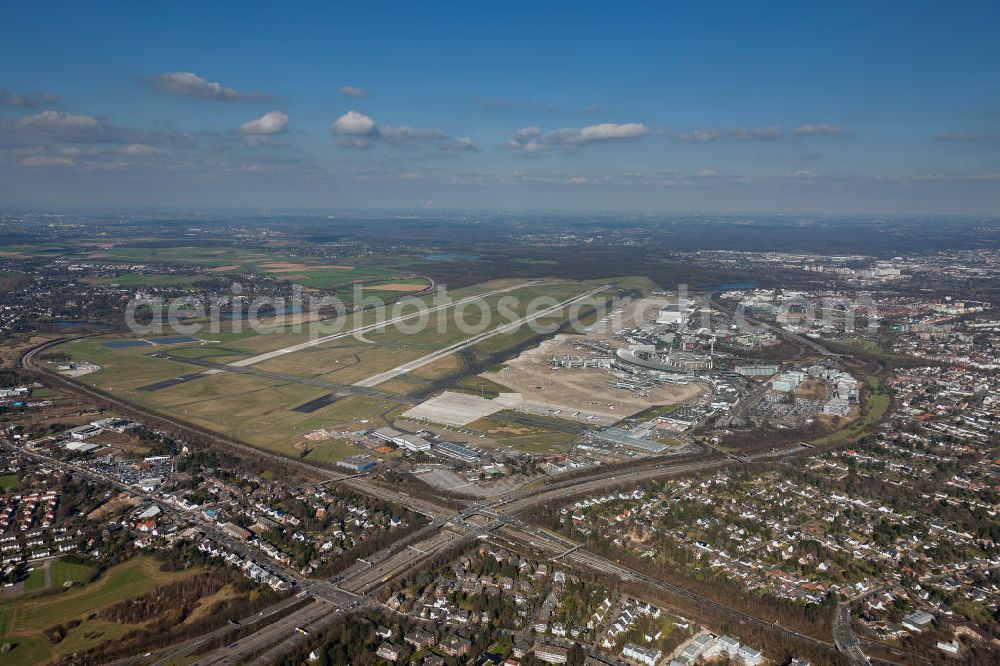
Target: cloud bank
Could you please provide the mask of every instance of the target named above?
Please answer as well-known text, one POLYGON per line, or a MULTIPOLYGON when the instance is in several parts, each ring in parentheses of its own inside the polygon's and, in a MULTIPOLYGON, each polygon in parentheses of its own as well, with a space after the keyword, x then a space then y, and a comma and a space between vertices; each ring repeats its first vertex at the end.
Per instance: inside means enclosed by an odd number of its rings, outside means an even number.
POLYGON ((637 140, 649 134, 650 130, 645 124, 632 122, 623 124, 605 123, 578 128, 566 128, 554 130, 543 134, 538 126, 525 127, 515 131, 507 143, 508 147, 528 153, 543 151, 555 147, 574 147, 594 143, 632 141, 637 140))
POLYGON ((172 72, 159 74, 149 78, 150 82, 157 90, 178 96, 199 98, 211 100, 230 101, 242 99, 258 99, 264 97, 260 93, 240 91, 234 88, 225 86, 217 82, 212 82, 192 72, 172 72))

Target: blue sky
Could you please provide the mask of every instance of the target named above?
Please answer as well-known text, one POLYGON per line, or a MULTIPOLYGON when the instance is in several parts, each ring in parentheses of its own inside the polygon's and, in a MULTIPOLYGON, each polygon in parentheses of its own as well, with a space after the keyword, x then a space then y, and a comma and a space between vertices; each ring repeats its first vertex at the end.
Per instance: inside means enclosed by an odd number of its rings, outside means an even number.
POLYGON ((357 207, 524 208, 691 211, 771 211, 999 214, 1000 196, 1000 2, 883 2, 853 3, 321 3, 7 3, 0 11, 0 205, 74 204, 352 208, 357 207))

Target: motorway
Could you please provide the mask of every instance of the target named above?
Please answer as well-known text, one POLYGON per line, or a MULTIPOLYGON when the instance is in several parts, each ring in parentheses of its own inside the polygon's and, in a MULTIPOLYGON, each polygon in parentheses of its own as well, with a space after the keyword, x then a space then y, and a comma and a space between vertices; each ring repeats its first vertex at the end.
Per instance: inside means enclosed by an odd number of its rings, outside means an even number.
POLYGON ((851 626, 851 602, 845 601, 838 604, 833 623, 833 637, 837 649, 848 657, 853 664, 859 664, 865 666, 870 666, 870 661, 863 652, 851 626))
MULTIPOLYGON (((160 657, 150 665, 153 666, 165 666, 191 654, 204 644, 231 633, 235 633, 242 627, 270 621, 273 616, 282 614, 293 606, 301 602, 302 598, 298 596, 290 596, 261 611, 241 619, 239 623, 228 623, 217 629, 185 642, 157 651, 156 656, 160 657)), ((136 662, 135 658, 115 662, 115 666, 119 664, 136 662)))
POLYGON ((337 612, 337 608, 325 601, 317 599, 303 607, 267 625, 261 629, 212 652, 194 662, 191 666, 224 666, 228 664, 245 663, 248 658, 277 644, 283 643, 290 638, 301 634, 295 629, 304 629, 329 622, 337 612))
POLYGON ((363 562, 358 562, 343 575, 343 580, 340 584, 343 589, 359 595, 369 594, 400 573, 416 566, 423 560, 459 541, 464 535, 445 527, 429 538, 401 549, 372 566, 368 566, 363 562))

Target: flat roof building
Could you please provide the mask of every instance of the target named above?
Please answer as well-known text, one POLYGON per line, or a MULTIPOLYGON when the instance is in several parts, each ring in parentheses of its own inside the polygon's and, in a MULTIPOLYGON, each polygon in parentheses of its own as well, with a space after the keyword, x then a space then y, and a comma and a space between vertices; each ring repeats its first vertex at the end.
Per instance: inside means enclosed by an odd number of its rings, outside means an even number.
POLYGON ((632 432, 618 427, 610 427, 592 434, 593 438, 603 442, 647 453, 658 454, 669 448, 667 445, 639 436, 632 432))
POLYGON ((351 456, 343 459, 337 462, 337 465, 355 472, 363 472, 372 469, 377 465, 376 461, 366 456, 362 456, 351 456))
POLYGON ((463 462, 473 462, 477 460, 481 457, 480 453, 468 447, 456 443, 448 442, 439 442, 434 445, 434 451, 447 457, 459 460, 463 462))

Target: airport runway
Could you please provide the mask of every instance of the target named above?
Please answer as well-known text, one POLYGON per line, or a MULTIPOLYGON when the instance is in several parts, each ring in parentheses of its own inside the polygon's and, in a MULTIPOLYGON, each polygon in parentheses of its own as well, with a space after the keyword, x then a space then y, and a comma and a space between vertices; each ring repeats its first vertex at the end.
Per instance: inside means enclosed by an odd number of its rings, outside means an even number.
MULTIPOLYGON (((356 394, 404 404, 415 404, 419 401, 409 397, 361 386, 335 383, 312 377, 305 377, 247 367, 212 362, 207 360, 176 355, 165 352, 149 354, 154 357, 207 368, 211 371, 219 371, 258 376, 286 383, 292 383, 326 389, 344 396, 356 394)), ((141 391, 158 390, 181 382, 177 380, 166 380, 140 388, 141 391)), ((201 376, 206 373, 196 373, 193 377, 201 376)), ((193 376, 185 374, 185 378, 193 376)))
POLYGON ((360 334, 383 327, 396 324, 434 312, 477 300, 539 284, 539 282, 526 282, 520 284, 479 294, 454 301, 426 308, 412 313, 391 318, 386 320, 360 326, 351 329, 286 347, 234 362, 229 365, 236 367, 244 367, 257 364, 261 362, 330 342, 336 340, 360 334))
POLYGON ((340 584, 343 589, 358 594, 368 594, 403 571, 414 567, 417 563, 450 546, 466 536, 442 527, 434 536, 406 547, 396 553, 366 569, 362 569, 340 584))
POLYGON ((447 356, 472 346, 493 337, 515 331, 522 326, 533 321, 555 313, 578 302, 586 299, 606 289, 609 285, 606 285, 569 299, 558 304, 531 314, 509 323, 479 334, 458 342, 414 360, 402 364, 394 368, 355 383, 354 386, 363 387, 372 387, 425 366, 447 356))

